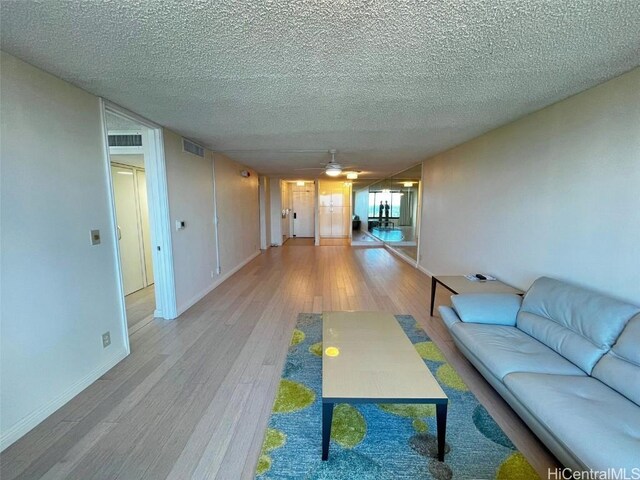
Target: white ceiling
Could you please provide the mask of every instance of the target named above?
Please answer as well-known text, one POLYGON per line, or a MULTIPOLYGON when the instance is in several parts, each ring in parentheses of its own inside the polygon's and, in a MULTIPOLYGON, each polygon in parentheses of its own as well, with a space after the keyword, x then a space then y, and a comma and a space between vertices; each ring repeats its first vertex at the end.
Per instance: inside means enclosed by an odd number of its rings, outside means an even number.
POLYGON ((293 168, 314 166, 329 159, 328 148, 338 148, 337 160, 379 177, 396 172, 445 149, 634 68, 640 64, 640 2, 636 0, 317 0, 259 1, 133 0, 121 1, 3 0, 0 7, 2 49, 100 96, 104 97, 265 173, 304 176, 293 168))

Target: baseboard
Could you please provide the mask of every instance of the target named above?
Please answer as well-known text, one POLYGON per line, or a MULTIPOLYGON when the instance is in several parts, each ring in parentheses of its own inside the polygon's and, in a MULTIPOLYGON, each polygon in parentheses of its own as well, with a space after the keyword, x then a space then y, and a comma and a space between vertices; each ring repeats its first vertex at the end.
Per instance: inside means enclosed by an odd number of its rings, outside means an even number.
POLYGON ((212 284, 179 307, 177 311, 177 316, 179 316, 194 305, 217 287, 227 279, 246 265, 258 256, 262 254, 262 250, 258 250, 244 261, 229 271, 224 273, 215 280, 212 284))
POLYGON ((430 271, 423 267, 418 263, 417 268, 424 273, 431 277, 435 276, 430 272, 430 271))
POLYGON ((28 415, 6 431, 4 431, 0 437, 0 451, 3 451, 30 431, 102 376, 129 354, 123 349, 112 355, 109 359, 58 396, 43 406, 28 415))

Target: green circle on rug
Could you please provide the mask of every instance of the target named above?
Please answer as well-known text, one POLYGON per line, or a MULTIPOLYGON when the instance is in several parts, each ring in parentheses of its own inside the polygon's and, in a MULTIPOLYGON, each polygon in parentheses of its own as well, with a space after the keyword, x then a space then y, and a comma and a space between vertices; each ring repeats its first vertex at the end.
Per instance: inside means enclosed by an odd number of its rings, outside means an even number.
POLYGON ((270 457, 267 455, 261 454, 263 455, 260 455, 256 469, 256 475, 260 475, 267 471, 271 468, 272 461, 270 457))
POLYGON ((285 379, 281 379, 273 410, 274 413, 288 413, 298 411, 307 407, 313 403, 315 399, 315 393, 307 387, 299 383, 285 379))
POLYGON ((500 466, 496 476, 496 480, 527 480, 540 478, 532 466, 528 462, 522 453, 518 452, 515 452, 506 459, 500 466))
POLYGON ((366 434, 367 426, 364 418, 358 409, 348 404, 340 404, 334 408, 331 432, 331 439, 345 448, 353 448, 361 442, 366 434))
POLYGON ((317 356, 321 357, 322 355, 322 342, 319 342, 315 343, 309 347, 309 352, 317 356))
POLYGON ((436 376, 440 382, 447 386, 456 390, 463 391, 468 391, 468 387, 466 385, 457 373, 450 364, 446 363, 439 367, 436 373, 436 376))
POLYGON ((428 430, 428 424, 422 420, 420 419, 414 419, 412 423, 412 425, 414 429, 417 433, 426 433, 428 430))
POLYGON ((286 442, 286 435, 278 429, 268 428, 266 433, 261 452, 256 469, 256 474, 259 475, 269 470, 272 464, 272 459, 267 453, 279 448, 283 446, 286 442))
POLYGON ((446 360, 444 356, 437 346, 431 340, 426 342, 421 342, 414 344, 414 346, 419 354, 423 359, 438 362, 445 362, 446 360))
POLYGON ((304 332, 298 329, 294 329, 291 341, 290 346, 294 346, 304 341, 306 336, 304 332))
POLYGON ((414 419, 434 416, 436 411, 435 405, 431 404, 376 404, 380 409, 386 412, 403 417, 414 418, 414 419))
POLYGON ((265 437, 262 448, 262 453, 267 453, 275 449, 282 447, 286 442, 286 435, 282 431, 268 427, 265 437))

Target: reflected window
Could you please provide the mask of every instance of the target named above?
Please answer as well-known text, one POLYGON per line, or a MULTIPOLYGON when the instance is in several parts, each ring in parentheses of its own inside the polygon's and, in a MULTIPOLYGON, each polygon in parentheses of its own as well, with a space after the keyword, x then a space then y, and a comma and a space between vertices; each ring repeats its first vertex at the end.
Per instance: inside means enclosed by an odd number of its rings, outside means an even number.
MULTIPOLYGON (((391 191, 387 192, 383 191, 371 191, 369 194, 369 200, 368 217, 379 217, 379 212, 380 202, 384 203, 386 200, 390 206, 389 218, 400 218, 400 209, 402 194, 400 191, 391 191)), ((383 217, 385 216, 383 210, 383 217)))

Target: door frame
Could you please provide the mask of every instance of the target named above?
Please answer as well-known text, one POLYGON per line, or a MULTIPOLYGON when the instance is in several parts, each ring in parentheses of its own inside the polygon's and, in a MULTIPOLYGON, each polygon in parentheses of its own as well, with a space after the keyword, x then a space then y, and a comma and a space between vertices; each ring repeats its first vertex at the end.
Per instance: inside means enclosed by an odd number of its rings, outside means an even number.
MULTIPOLYGON (((107 113, 138 123, 143 127, 143 149, 148 201, 154 275, 156 308, 154 312, 154 317, 173 319, 177 317, 177 309, 174 268, 173 261, 167 178, 162 127, 110 101, 100 98, 104 146, 105 168, 107 173, 109 197, 114 238, 116 265, 124 326, 124 332, 128 331, 119 245, 117 238, 117 229, 113 185, 111 175, 111 160, 108 143, 107 113)), ((129 351, 128 334, 125 343, 129 351)))

